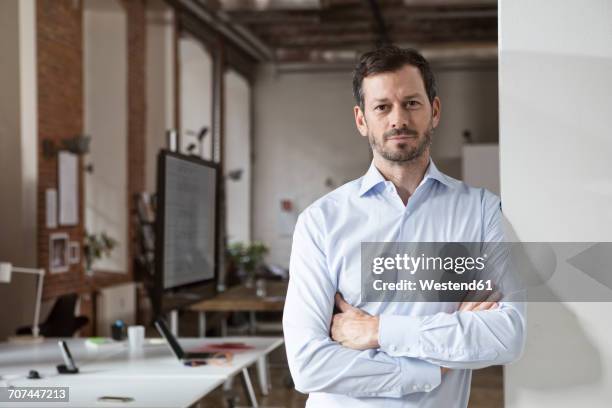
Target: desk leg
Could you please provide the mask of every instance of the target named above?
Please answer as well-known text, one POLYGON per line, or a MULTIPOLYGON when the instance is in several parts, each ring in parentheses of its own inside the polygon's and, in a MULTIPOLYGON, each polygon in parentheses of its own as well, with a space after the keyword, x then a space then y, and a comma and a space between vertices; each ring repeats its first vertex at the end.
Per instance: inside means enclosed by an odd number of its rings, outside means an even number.
POLYGON ((199 312, 198 313, 198 331, 199 337, 206 337, 206 319, 205 312, 201 311, 199 312))
POLYGON ((247 367, 246 367, 242 369, 242 379, 243 385, 247 394, 249 398, 250 403, 252 408, 257 408, 259 407, 254 390, 254 389, 252 385, 247 367))
POLYGON ((256 315, 254 311, 250 311, 249 314, 249 330, 251 335, 254 335, 256 331, 256 315))
POLYGON ((224 312, 222 316, 221 323, 221 337, 227 337, 227 321, 229 317, 229 314, 224 312))
POLYGON ((233 383, 234 377, 232 377, 230 378, 224 382, 223 386, 223 390, 226 391, 231 391, 233 387, 233 383))
POLYGON ((169 314, 170 325, 170 329, 171 331, 174 336, 179 337, 178 333, 179 329, 178 314, 178 310, 172 310, 169 314))
POLYGON ((270 387, 268 365, 267 356, 263 356, 257 360, 257 365, 258 379, 259 379, 261 390, 263 395, 266 396, 269 394, 270 387))

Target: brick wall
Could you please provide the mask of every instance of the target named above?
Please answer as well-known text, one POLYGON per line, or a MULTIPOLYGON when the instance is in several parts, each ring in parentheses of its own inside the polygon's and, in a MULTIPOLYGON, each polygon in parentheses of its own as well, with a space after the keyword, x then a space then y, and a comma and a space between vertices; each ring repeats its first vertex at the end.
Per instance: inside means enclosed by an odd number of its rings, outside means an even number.
MULTIPOLYGON (((39 138, 38 151, 38 260, 38 265, 48 270, 49 262, 49 237, 51 232, 65 232, 69 234, 70 240, 82 243, 84 231, 83 222, 83 174, 79 171, 79 224, 73 227, 62 227, 49 231, 45 225, 45 189, 58 187, 57 172, 57 158, 44 158, 42 152, 42 141, 47 138, 56 142, 83 133, 83 72, 82 13, 81 2, 74 2, 70 0, 37 1, 38 119, 39 138)), ((82 265, 71 265, 69 272, 53 274, 48 273, 45 279, 44 298, 48 299, 64 293, 70 292, 82 284, 83 271, 82 265)))
MULTIPOLYGON (((131 261, 134 251, 134 223, 132 214, 134 214, 134 195, 141 192, 145 191, 146 141, 146 96, 145 57, 146 43, 145 0, 122 0, 127 12, 128 54, 128 141, 127 145, 128 151, 128 161, 127 165, 128 173, 128 206, 130 218, 128 253, 131 261)), ((128 269, 133 276, 133 263, 129 262, 128 269)))
MULTIPOLYGON (((84 110, 83 51, 83 16, 82 3, 69 0, 37 1, 38 114, 39 126, 38 155, 38 213, 37 217, 38 231, 37 264, 47 269, 49 264, 49 235, 54 232, 68 232, 71 241, 77 241, 82 244, 84 235, 84 173, 79 171, 79 224, 73 227, 61 227, 52 230, 46 229, 45 210, 45 189, 58 187, 57 172, 57 158, 44 158, 42 152, 42 140, 49 139, 57 142, 83 133, 84 110)), ((145 190, 145 121, 146 117, 145 94, 145 0, 122 0, 127 15, 128 49, 128 204, 131 216, 133 194, 145 190)), ((47 273, 43 294, 43 299, 50 299, 66 293, 77 292, 82 294, 81 313, 93 317, 92 299, 89 294, 105 286, 132 280, 132 239, 129 239, 129 273, 123 276, 114 274, 96 274, 93 279, 85 277, 83 265, 71 265, 69 272, 53 274, 47 273)), ((130 238, 134 234, 130 216, 130 238)), ((92 334, 92 324, 84 333, 92 334)), ((80 158, 79 169, 84 164, 80 158)))

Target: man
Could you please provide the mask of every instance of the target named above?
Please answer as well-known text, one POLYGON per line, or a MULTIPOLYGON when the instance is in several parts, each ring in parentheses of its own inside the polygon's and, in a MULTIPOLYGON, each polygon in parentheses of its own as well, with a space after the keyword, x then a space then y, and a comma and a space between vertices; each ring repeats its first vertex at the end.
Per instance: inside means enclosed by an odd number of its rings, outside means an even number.
POLYGON ((417 51, 387 47, 363 54, 354 72, 353 89, 357 104, 354 108, 356 125, 362 136, 368 138, 373 154, 372 164, 364 176, 337 189, 312 204, 299 217, 294 234, 290 266, 290 279, 283 321, 289 365, 297 390, 309 394, 307 407, 467 407, 472 369, 509 362, 517 359, 523 349, 525 325, 523 304, 506 302, 493 298, 480 302, 362 302, 360 252, 361 242, 499 242, 503 240, 499 199, 484 189, 472 188, 441 173, 430 159, 431 139, 441 117, 441 103, 436 90, 435 80, 427 61, 417 51), (335 305, 341 312, 333 316, 335 305))

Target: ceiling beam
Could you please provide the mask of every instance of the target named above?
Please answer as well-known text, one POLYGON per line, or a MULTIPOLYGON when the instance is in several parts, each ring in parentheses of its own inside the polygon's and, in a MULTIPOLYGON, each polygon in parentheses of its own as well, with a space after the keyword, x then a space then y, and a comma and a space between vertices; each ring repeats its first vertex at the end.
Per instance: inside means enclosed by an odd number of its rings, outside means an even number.
POLYGON ((230 22, 226 21, 215 12, 207 7, 201 0, 165 0, 180 13, 185 13, 200 21, 200 23, 218 33, 226 40, 258 61, 270 61, 273 57, 273 53, 268 46, 260 41, 247 30, 241 29, 236 29, 230 22))
POLYGON ((410 6, 437 7, 441 6, 448 7, 461 7, 484 6, 493 6, 497 7, 497 0, 403 0, 404 6, 410 6))

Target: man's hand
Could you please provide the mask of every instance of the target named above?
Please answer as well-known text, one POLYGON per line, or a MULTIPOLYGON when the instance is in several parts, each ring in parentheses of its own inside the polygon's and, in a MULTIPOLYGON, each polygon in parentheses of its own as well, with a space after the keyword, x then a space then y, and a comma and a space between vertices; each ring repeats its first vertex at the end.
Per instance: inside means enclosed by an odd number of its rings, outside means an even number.
POLYGON ((379 347, 378 338, 378 332, 379 320, 377 316, 373 316, 359 309, 352 306, 345 301, 338 292, 335 297, 335 302, 336 306, 341 313, 334 314, 330 331, 332 339, 345 347, 358 350, 364 350, 379 347))
POLYGON ((501 293, 494 291, 490 293, 477 293, 477 294, 468 296, 468 298, 474 299, 474 301, 466 301, 462 302, 458 310, 461 311, 481 311, 498 308, 498 302, 502 297, 501 293))

